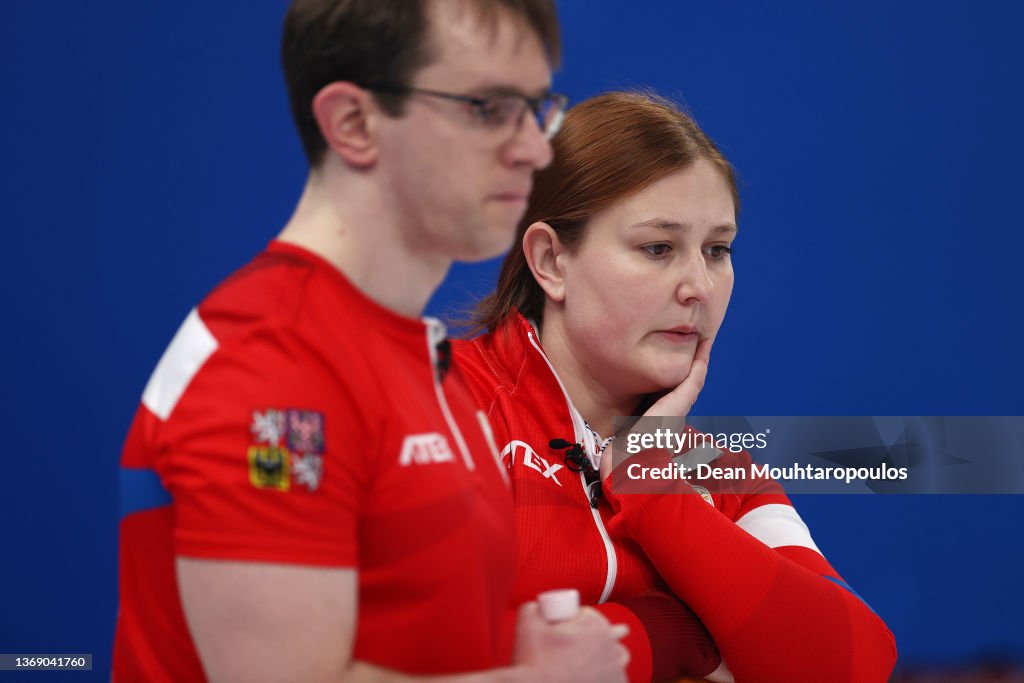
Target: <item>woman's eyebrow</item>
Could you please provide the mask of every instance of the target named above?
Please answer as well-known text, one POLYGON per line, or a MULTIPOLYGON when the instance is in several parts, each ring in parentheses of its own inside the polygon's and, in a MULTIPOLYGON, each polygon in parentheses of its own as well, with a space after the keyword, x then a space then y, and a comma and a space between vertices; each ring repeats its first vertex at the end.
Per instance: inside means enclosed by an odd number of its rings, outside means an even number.
POLYGON ((669 230, 684 230, 689 229, 689 226, 663 217, 655 217, 633 224, 630 228, 641 228, 650 227, 669 230))
MULTIPOLYGON (((631 225, 630 228, 654 228, 668 230, 675 230, 684 231, 689 230, 691 226, 677 221, 662 217, 654 217, 631 225)), ((712 228, 710 234, 717 234, 729 232, 738 232, 737 226, 731 223, 725 223, 712 228)))

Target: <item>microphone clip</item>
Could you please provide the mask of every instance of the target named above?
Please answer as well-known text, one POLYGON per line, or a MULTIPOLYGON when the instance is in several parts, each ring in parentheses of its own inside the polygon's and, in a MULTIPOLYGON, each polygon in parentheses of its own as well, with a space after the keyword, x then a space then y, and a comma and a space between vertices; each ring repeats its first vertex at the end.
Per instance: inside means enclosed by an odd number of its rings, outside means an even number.
POLYGON ((451 367, 452 358, 451 343, 447 338, 442 340, 435 345, 436 357, 435 364, 435 368, 437 375, 438 383, 443 383, 444 379, 451 367))
POLYGON ((592 508, 597 508, 601 498, 600 475, 586 455, 581 444, 561 439, 553 439, 549 441, 549 448, 564 451, 564 463, 567 469, 575 473, 582 473, 584 478, 588 497, 592 508))

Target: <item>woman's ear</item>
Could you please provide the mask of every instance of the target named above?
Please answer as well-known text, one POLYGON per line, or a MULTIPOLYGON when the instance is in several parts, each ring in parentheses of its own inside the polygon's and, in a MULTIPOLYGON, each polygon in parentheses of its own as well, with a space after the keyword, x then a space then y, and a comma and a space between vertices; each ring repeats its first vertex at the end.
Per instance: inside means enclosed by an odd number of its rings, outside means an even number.
POLYGON ((376 118, 380 114, 370 94, 356 85, 346 82, 333 82, 321 89, 312 100, 312 111, 327 146, 350 165, 356 168, 367 168, 373 165, 377 160, 376 118))
POLYGON ((538 284, 549 298, 560 303, 565 299, 565 283, 564 260, 559 258, 568 252, 566 248, 561 242, 556 232, 549 224, 542 222, 534 222, 524 233, 522 246, 526 262, 538 284))

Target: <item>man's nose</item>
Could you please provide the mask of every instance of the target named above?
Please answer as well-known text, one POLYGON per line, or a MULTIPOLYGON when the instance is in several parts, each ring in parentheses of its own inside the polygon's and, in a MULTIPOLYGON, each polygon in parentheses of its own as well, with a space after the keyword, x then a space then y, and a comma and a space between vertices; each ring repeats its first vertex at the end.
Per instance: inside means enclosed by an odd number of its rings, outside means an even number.
POLYGON ((553 158, 553 151, 550 141, 544 133, 537 118, 527 107, 517 124, 514 136, 507 142, 503 149, 506 163, 510 165, 529 165, 535 169, 541 169, 550 164, 553 158))

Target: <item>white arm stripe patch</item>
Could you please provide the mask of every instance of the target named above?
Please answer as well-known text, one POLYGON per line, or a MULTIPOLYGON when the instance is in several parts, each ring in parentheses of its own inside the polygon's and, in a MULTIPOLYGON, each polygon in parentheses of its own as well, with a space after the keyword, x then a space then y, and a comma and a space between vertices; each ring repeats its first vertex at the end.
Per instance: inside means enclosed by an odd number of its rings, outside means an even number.
POLYGON ((812 539, 808 528, 792 506, 781 504, 769 504, 757 508, 746 514, 735 523, 770 548, 789 546, 796 546, 808 548, 822 554, 812 539))
POLYGON ((218 343, 200 318, 196 309, 192 309, 180 327, 158 363, 143 392, 142 403, 161 420, 167 419, 197 372, 218 347, 218 343))

